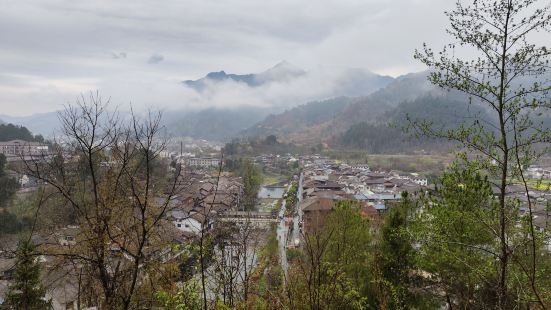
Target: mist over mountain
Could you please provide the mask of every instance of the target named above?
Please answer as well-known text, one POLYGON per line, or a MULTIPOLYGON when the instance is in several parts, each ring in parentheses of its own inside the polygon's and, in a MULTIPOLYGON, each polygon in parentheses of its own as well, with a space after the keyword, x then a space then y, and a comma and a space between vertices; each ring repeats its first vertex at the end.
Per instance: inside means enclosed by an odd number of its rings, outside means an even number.
MULTIPOLYGON (((395 78, 378 75, 363 69, 337 69, 317 68, 307 72, 284 61, 263 72, 247 74, 230 74, 223 71, 209 73, 201 79, 183 82, 182 87, 194 93, 204 104, 199 108, 188 108, 184 106, 163 110, 163 121, 168 133, 173 136, 186 136, 203 139, 221 141, 227 140, 237 136, 258 136, 274 134, 298 143, 308 144, 329 141, 335 143, 338 136, 344 134, 352 125, 361 123, 380 124, 389 118, 388 114, 399 106, 423 96, 443 96, 444 92, 431 85, 427 80, 427 72, 413 73, 395 78)), ((60 126, 56 111, 23 117, 0 116, 1 120, 27 127, 34 133, 50 137, 60 126)))
POLYGON ((293 65, 286 61, 282 61, 266 71, 256 74, 228 74, 224 71, 214 72, 210 72, 204 77, 197 80, 187 80, 182 83, 187 86, 197 91, 201 92, 207 88, 210 83, 225 81, 241 82, 251 87, 257 87, 272 82, 289 80, 306 74, 305 71, 293 65))
MULTIPOLYGON (((320 66, 307 71, 297 67, 286 61, 282 61, 273 67, 258 73, 233 74, 222 71, 208 73, 201 79, 184 81, 178 85, 179 90, 169 89, 172 95, 180 93, 180 102, 167 102, 163 97, 155 108, 164 111, 163 117, 167 130, 171 135, 216 140, 224 140, 236 136, 240 132, 261 121, 270 114, 278 114, 304 103, 348 96, 353 97, 369 95, 396 81, 393 77, 382 76, 363 69, 353 68, 324 67, 320 66)), ((35 133, 50 137, 60 125, 55 112, 20 117, 0 116, 3 121, 25 126, 35 133)), ((111 97, 112 106, 124 110, 129 108, 117 102, 116 94, 111 97)))
MULTIPOLYGON (((447 152, 452 144, 443 140, 423 138, 419 139, 412 137, 412 133, 407 133, 403 130, 409 123, 408 119, 432 122, 434 127, 446 130, 463 125, 468 126, 473 119, 484 120, 488 123, 495 121, 489 118, 488 107, 463 93, 456 91, 447 91, 430 84, 427 71, 400 76, 384 87, 366 96, 333 98, 329 100, 313 101, 278 114, 273 114, 240 133, 241 137, 265 137, 273 134, 281 141, 303 146, 313 146, 322 143, 331 147, 361 149, 376 153, 416 152, 426 149, 447 152)), ((551 112, 542 111, 532 116, 535 122, 541 122, 547 126, 551 126, 551 112)), ((523 83, 527 85, 534 82, 529 79, 523 83)))
POLYGON ((319 67, 308 71, 298 68, 288 62, 284 61, 267 70, 259 73, 241 74, 227 73, 223 71, 209 73, 204 77, 197 80, 188 80, 183 82, 183 86, 194 91, 198 97, 209 100, 205 102, 207 107, 193 111, 175 109, 170 112, 171 118, 167 123, 168 130, 174 135, 183 135, 207 139, 222 140, 231 138, 269 115, 281 113, 303 103, 321 100, 328 100, 345 96, 352 97, 369 95, 392 83, 395 79, 391 77, 378 75, 367 70, 351 68, 331 68, 319 67), (210 126, 199 129, 198 126, 209 122, 210 126))
POLYGON ((457 126, 457 121, 474 111, 482 115, 486 112, 475 105, 471 110, 468 106, 468 98, 461 94, 444 91, 430 84, 427 80, 427 72, 420 72, 399 77, 385 87, 367 96, 335 98, 331 100, 317 101, 296 107, 279 114, 270 116, 240 133, 243 137, 277 135, 281 140, 304 145, 314 145, 320 143, 326 143, 336 146, 371 149, 376 152, 393 151, 402 151, 406 148, 427 146, 425 142, 416 142, 408 141, 401 128, 406 122, 406 115, 421 119, 427 119, 444 126, 457 126))
POLYGON ((168 111, 163 114, 163 121, 170 135, 175 136, 186 136, 215 141, 223 141, 235 136, 240 132, 251 126, 268 115, 272 110, 267 108, 251 107, 240 107, 224 109, 225 108, 208 108, 197 111, 168 111))
MULTIPOLYGON (((180 108, 163 110, 163 123, 170 136, 188 136, 194 138, 218 141, 225 141, 238 136, 265 136, 274 134, 282 139, 305 145, 316 144, 321 142, 352 147, 368 147, 372 148, 381 132, 390 133, 392 139, 404 138, 394 129, 388 128, 388 124, 402 118, 410 103, 415 102, 416 109, 435 110, 432 106, 423 108, 424 101, 418 98, 444 98, 443 100, 461 100, 461 95, 445 92, 431 85, 427 80, 427 72, 413 73, 395 78, 381 76, 362 69, 342 69, 329 72, 321 69, 306 71, 299 69, 287 62, 283 62, 263 72, 255 74, 228 74, 224 72, 210 73, 203 78, 193 81, 185 81, 182 87, 190 89, 205 100, 205 107, 196 109, 180 108), (300 101, 311 96, 296 96, 297 90, 304 88, 306 92, 311 91, 317 81, 328 88, 321 92, 315 91, 314 100, 300 101), (242 94, 248 91, 254 100, 242 100, 242 94), (278 95, 278 93, 287 87, 289 95, 278 95), (227 105, 215 104, 218 100, 228 103, 227 105), (356 139, 361 132, 364 138, 356 139), (262 94, 266 97, 259 98, 258 94, 262 94), (237 87, 230 91, 232 86, 237 87)), ((28 127, 33 133, 51 137, 60 126, 56 111, 23 117, 12 117, 5 115, 0 115, 2 121, 28 127)), ((122 116, 127 117, 129 113, 121 111, 122 116)))
MULTIPOLYGON (((363 69, 351 68, 318 67, 308 71, 301 69, 286 61, 282 61, 266 71, 258 73, 234 74, 223 71, 211 72, 199 79, 182 81, 183 85, 202 95, 210 96, 224 90, 228 86, 235 86, 236 95, 245 88, 255 92, 261 91, 265 101, 263 105, 270 104, 293 106, 298 102, 287 102, 279 100, 287 98, 277 93, 286 89, 288 98, 307 99, 317 100, 341 96, 354 96, 367 95, 385 86, 395 80, 391 77, 379 75, 363 69)), ((301 103, 309 100, 303 100, 301 103)))

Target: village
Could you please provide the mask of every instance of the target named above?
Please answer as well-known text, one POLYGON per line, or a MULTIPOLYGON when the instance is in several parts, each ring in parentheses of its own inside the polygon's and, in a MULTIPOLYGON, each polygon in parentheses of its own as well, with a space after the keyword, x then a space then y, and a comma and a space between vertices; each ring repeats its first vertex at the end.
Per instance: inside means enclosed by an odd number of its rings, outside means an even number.
MULTIPOLYGON (((247 159, 264 174, 273 176, 265 180, 257 190, 252 206, 244 204, 247 182, 235 172, 226 170, 224 158, 211 151, 208 156, 179 152, 161 153, 161 161, 168 173, 179 173, 177 187, 171 195, 156 197, 156 205, 166 205, 166 211, 158 222, 157 242, 153 260, 163 265, 174 264, 186 272, 177 281, 189 281, 199 276, 199 267, 189 259, 195 255, 188 245, 201 244, 210 236, 220 239, 211 254, 219 259, 209 259, 207 282, 209 299, 216 300, 244 290, 262 264, 260 254, 263 244, 273 237, 277 239, 279 260, 285 279, 289 270, 288 251, 302 248, 306 235, 313 235, 323 229, 325 221, 340 203, 348 202, 360 211, 361 215, 376 225, 381 223, 390 209, 400 201, 405 194, 413 196, 428 193, 435 188, 424 175, 393 170, 385 171, 371 170, 368 164, 351 164, 321 155, 288 154, 284 155, 263 154, 247 159), (221 284, 215 271, 221 268, 233 267, 231 291, 225 282, 221 284)), ((78 276, 79 265, 61 265, 57 257, 48 253, 72 253, 86 234, 79 225, 70 224, 53 229, 35 231, 31 240, 43 254, 38 258, 44 273, 42 280, 47 290, 45 297, 51 301, 54 309, 78 309, 83 288, 78 276)), ((547 180, 551 178, 551 169, 535 166, 528 169, 531 178, 540 180, 527 196, 521 185, 510 185, 509 195, 521 201, 520 214, 528 214, 528 199, 533 205, 532 214, 536 228, 544 233, 548 226, 551 209, 547 202, 551 194, 547 180)), ((0 252, 0 304, 14 274, 14 257, 8 257, 18 243, 14 236, 2 238, 0 252)), ((3 142, 0 149, 13 162, 17 162, 16 154, 22 158, 31 157, 48 148, 45 144, 25 145, 24 141, 3 142)), ((20 182, 22 195, 35 192, 41 184, 38 180, 10 171, 20 182)), ((113 258, 129 262, 133 259, 115 242, 108 244, 113 258)), ((109 161, 101 165, 109 168, 109 161)))
MULTIPOLYGON (((156 252, 152 254, 154 260, 162 264, 175 264, 195 271, 198 267, 181 258, 192 254, 187 245, 196 243, 212 234, 218 234, 225 229, 230 231, 222 242, 225 246, 216 249, 214 255, 222 257, 221 265, 233 265, 239 271, 234 285, 242 286, 258 265, 260 245, 276 233, 280 247, 280 259, 285 273, 288 267, 287 249, 300 248, 305 235, 321 229, 326 218, 339 201, 353 201, 366 217, 379 222, 392 203, 400 200, 402 192, 417 192, 429 188, 427 179, 416 174, 407 174, 396 171, 371 171, 367 165, 350 165, 318 155, 307 156, 295 155, 260 155, 249 159, 265 173, 279 177, 265 180, 255 195, 254 207, 245 207, 244 198, 245 187, 243 178, 225 170, 223 160, 215 154, 208 156, 196 156, 192 153, 166 152, 159 157, 169 173, 180 172, 179 181, 172 195, 155 197, 156 205, 166 205, 166 211, 158 222, 156 252), (245 230, 255 230, 255 238, 239 240, 245 230), (217 253, 217 251, 229 251, 234 254, 217 253), (247 248, 240 253, 240 246, 247 248), (277 175, 284 170, 286 175, 277 175)), ((32 241, 42 254, 39 259, 44 273, 42 280, 47 291, 46 298, 52 301, 53 309, 77 309, 83 288, 78 276, 79 264, 67 265, 65 260, 63 264, 56 255, 74 253, 87 233, 80 225, 70 224, 61 227, 62 221, 53 229, 39 229, 32 234, 32 241)), ((11 256, 17 244, 17 237, 7 235, 0 240, 0 300, 4 298, 14 273, 15 258, 11 256)), ((23 141, 4 142, 0 150, 8 156, 12 165, 17 167, 17 162, 44 153, 48 146, 40 143, 27 144, 23 141)), ((31 195, 44 185, 41 181, 14 171, 9 171, 20 183, 20 195, 31 195)), ((131 261, 132 257, 116 242, 108 244, 113 259, 131 261)), ((212 274, 207 282, 214 282, 209 287, 209 296, 213 299, 220 298, 219 285, 212 274)), ((188 270, 188 278, 180 278, 180 281, 196 277, 198 273, 188 270)), ((109 168, 112 164, 107 161, 99 166, 109 168)), ((79 160, 66 157, 67 163, 79 160)), ((216 262, 212 262, 209 270, 214 270, 216 262)))

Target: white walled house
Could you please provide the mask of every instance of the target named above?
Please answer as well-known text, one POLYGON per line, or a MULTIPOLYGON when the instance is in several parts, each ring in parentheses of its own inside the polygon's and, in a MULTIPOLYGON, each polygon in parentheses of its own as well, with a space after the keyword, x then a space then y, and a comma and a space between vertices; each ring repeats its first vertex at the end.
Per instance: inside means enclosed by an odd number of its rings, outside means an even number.
MULTIPOLYGON (((184 211, 178 210, 170 212, 170 220, 172 221, 176 228, 184 232, 195 234, 199 234, 203 228, 203 224, 205 224, 206 220, 205 216, 195 211, 191 211, 188 213, 184 211)), ((206 229, 212 228, 213 220, 209 218, 206 229)))
POLYGON ((426 186, 428 185, 428 181, 427 178, 418 176, 412 178, 411 181, 421 186, 426 186))

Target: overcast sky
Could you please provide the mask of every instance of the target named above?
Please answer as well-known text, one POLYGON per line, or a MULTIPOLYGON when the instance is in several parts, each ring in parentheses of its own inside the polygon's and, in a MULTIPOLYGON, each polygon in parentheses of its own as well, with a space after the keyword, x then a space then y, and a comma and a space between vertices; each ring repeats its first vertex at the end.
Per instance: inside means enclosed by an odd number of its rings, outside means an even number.
POLYGON ((442 12, 452 6, 453 0, 207 0, 119 0, 115 1, 33 0, 0 0, 0 114, 24 115, 55 110, 74 100, 79 93, 97 90, 117 103, 132 103, 138 106, 185 107, 189 94, 179 82, 183 80, 200 78, 210 71, 224 70, 229 73, 251 73, 263 71, 284 59, 306 70, 321 66, 365 68, 375 72, 394 76, 425 69, 412 58, 413 50, 426 41, 439 48, 446 40, 444 28, 448 22, 442 12))

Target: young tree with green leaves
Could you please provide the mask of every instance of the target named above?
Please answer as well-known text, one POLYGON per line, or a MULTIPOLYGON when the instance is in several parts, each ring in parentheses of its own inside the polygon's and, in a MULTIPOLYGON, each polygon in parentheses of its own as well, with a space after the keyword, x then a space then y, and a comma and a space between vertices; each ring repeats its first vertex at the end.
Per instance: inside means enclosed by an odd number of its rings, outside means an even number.
POLYGON ((5 303, 7 309, 28 310, 38 310, 51 309, 51 303, 45 299, 45 291, 41 283, 40 267, 36 260, 37 256, 35 251, 35 247, 31 240, 26 239, 19 242, 16 254, 16 263, 13 283, 9 287, 5 303))
POLYGON ((436 192, 422 200, 421 208, 417 210, 411 231, 420 248, 416 259, 418 268, 428 274, 425 278, 427 285, 439 288, 430 292, 435 298, 440 300, 450 308, 490 308, 496 303, 496 292, 494 284, 496 280, 496 260, 499 256, 499 243, 492 231, 500 225, 496 216, 499 209, 497 200, 492 197, 492 190, 487 178, 480 175, 473 167, 463 168, 455 166, 444 174, 437 184, 436 192))
POLYGON ((337 203, 331 215, 326 220, 324 226, 320 231, 304 236, 304 245, 302 251, 291 268, 287 285, 288 305, 289 309, 363 309, 368 306, 370 285, 371 281, 372 249, 371 231, 369 220, 361 216, 358 206, 350 202, 337 203))
POLYGON ((410 273, 414 268, 414 252, 412 246, 412 238, 407 234, 408 212, 412 206, 412 202, 405 192, 402 197, 402 201, 397 205, 392 207, 389 212, 385 217, 383 225, 381 228, 377 254, 375 260, 377 275, 376 281, 379 287, 378 300, 379 307, 386 309, 404 309, 411 308, 414 304, 414 295, 410 292, 411 286, 411 280, 410 273))
MULTIPOLYGON (((519 264, 518 260, 514 259, 516 248, 507 232, 512 220, 508 217, 512 205, 507 200, 507 188, 513 180, 521 180, 528 193, 528 188, 523 169, 548 150, 541 144, 551 141, 551 131, 543 125, 543 119, 549 117, 551 80, 548 71, 551 52, 547 46, 533 43, 532 39, 536 33, 549 32, 551 23, 551 6, 548 1, 528 0, 473 0, 469 6, 458 0, 454 10, 446 13, 450 21, 450 26, 447 31, 454 40, 440 52, 436 53, 425 45, 423 49, 415 52, 415 57, 431 69, 429 78, 432 83, 444 89, 462 92, 470 97, 469 104, 482 106, 489 111, 490 119, 482 119, 476 115, 471 116, 472 122, 460 126, 456 129, 436 129, 430 122, 414 121, 413 128, 420 134, 436 137, 442 137, 458 142, 477 157, 479 168, 487 170, 498 189, 498 211, 496 216, 499 221, 495 234, 500 243, 498 279, 495 284, 497 288, 497 308, 504 309, 509 307, 508 293, 511 264, 519 264)), ((518 266, 525 270, 530 281, 533 301, 544 307, 539 289, 536 285, 537 269, 540 258, 537 254, 536 235, 532 221, 532 201, 528 197, 530 235, 528 240, 531 245, 529 266, 518 266)))
MULTIPOLYGON (((477 171, 477 164, 455 165, 446 171, 439 181, 434 192, 418 201, 416 210, 413 214, 414 219, 408 230, 412 235, 418 247, 416 258, 416 266, 423 274, 423 285, 434 289, 428 291, 433 298, 449 308, 474 309, 496 308, 498 300, 498 288, 495 283, 499 280, 500 252, 500 240, 495 235, 500 226, 499 217, 499 199, 493 196, 491 184, 486 176, 477 171)), ((523 267, 529 265, 531 250, 529 220, 518 212, 518 201, 508 200, 507 217, 511 221, 507 228, 507 234, 516 248, 516 253, 511 257, 516 262, 509 267, 510 280, 508 298, 512 307, 534 306, 533 293, 530 288, 531 280, 523 267)), ((549 304, 551 284, 547 279, 551 262, 549 252, 544 249, 544 239, 542 233, 537 233, 536 254, 541 258, 536 279, 536 284, 542 296, 542 304, 549 304)))
POLYGON ((181 287, 176 294, 171 294, 164 291, 160 291, 156 293, 157 302, 163 309, 170 310, 199 310, 203 308, 203 301, 200 295, 200 284, 193 279, 183 282, 181 287))

